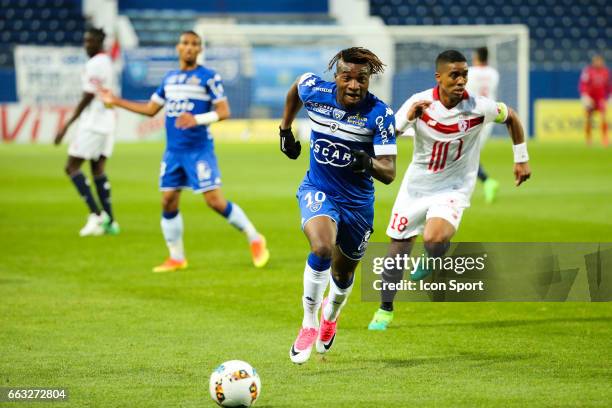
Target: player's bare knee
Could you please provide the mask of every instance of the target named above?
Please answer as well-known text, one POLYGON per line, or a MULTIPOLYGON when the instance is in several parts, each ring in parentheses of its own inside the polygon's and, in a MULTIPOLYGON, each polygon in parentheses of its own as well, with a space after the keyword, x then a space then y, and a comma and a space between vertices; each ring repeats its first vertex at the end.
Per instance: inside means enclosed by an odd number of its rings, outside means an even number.
POLYGON ((90 162, 92 174, 95 177, 99 177, 103 175, 104 175, 105 167, 105 159, 103 158, 98 159, 100 160, 92 161, 90 162))
POLYGON ((95 177, 100 177, 104 175, 105 174, 104 170, 104 166, 92 166, 92 175, 95 177))
POLYGON ((173 211, 172 207, 172 200, 168 199, 164 197, 163 199, 162 197, 162 201, 161 203, 163 211, 164 211, 168 212, 173 211))
POLYGON ((329 243, 321 241, 311 243, 311 251, 318 257, 324 259, 328 259, 332 258, 333 246, 330 241, 329 243))
POLYGON ((161 203, 163 211, 170 212, 172 212, 178 210, 178 196, 172 195, 163 195, 161 203))
POLYGON ((75 175, 79 171, 79 167, 74 165, 73 164, 69 162, 64 167, 65 174, 71 177, 75 175))
POLYGON ((423 235, 423 241, 427 244, 441 244, 446 242, 449 241, 449 237, 447 235, 445 231, 439 230, 426 230, 423 235))

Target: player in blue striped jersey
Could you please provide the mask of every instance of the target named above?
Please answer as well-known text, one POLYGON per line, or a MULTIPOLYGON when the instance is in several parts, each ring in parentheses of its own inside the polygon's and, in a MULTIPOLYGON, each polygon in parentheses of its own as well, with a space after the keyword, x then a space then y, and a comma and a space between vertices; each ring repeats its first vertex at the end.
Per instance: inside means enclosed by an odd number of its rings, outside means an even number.
POLYGON ((372 231, 374 194, 373 177, 386 184, 394 181, 396 148, 394 113, 387 105, 367 91, 371 75, 384 72, 384 65, 375 54, 365 48, 355 47, 340 51, 329 63, 329 70, 334 69, 335 82, 328 82, 311 73, 304 74, 295 82, 288 92, 282 121, 280 125, 281 149, 290 159, 297 159, 302 148, 291 132, 291 125, 301 107, 305 107, 311 123, 310 152, 310 167, 297 192, 301 215, 302 228, 309 241, 311 250, 305 267, 303 300, 304 316, 299 334, 290 351, 290 359, 299 365, 309 359, 314 342, 319 353, 328 352, 335 338, 337 317, 352 289, 354 272, 359 261, 364 254, 372 231), (316 314, 323 303, 323 308, 320 325, 316 314), (322 298, 329 281, 330 288, 328 298, 322 298))
POLYGON ((237 204, 226 200, 221 190, 221 180, 214 149, 213 139, 208 128, 210 124, 230 117, 230 107, 224 92, 220 75, 213 70, 197 64, 197 56, 202 51, 201 38, 193 31, 182 32, 176 48, 179 56, 180 69, 168 72, 148 103, 141 103, 129 101, 116 97, 106 90, 102 91, 104 101, 131 111, 149 116, 153 116, 165 106, 167 144, 161 164, 160 184, 163 211, 161 223, 162 231, 171 256, 163 263, 152 270, 156 272, 167 272, 184 269, 187 265, 183 247, 183 223, 179 208, 180 191, 184 188, 190 188, 197 193, 203 193, 206 203, 214 210, 227 219, 229 223, 244 233, 249 241, 254 265, 261 268, 267 263, 269 256, 264 237, 259 234, 244 212, 237 204))

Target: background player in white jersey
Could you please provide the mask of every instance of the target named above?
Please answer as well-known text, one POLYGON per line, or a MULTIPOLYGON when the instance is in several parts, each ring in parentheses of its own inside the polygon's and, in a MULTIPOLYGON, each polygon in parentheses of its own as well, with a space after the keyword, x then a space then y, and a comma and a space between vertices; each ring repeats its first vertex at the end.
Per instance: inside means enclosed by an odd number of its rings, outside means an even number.
POLYGON ((337 318, 351 291, 355 268, 364 254, 372 231, 374 211, 374 193, 373 178, 388 184, 394 180, 396 149, 393 111, 384 103, 368 92, 370 75, 382 73, 384 66, 377 56, 367 49, 353 47, 339 52, 329 63, 329 70, 335 69, 334 82, 328 82, 311 73, 306 73, 292 85, 287 95, 283 117, 280 126, 281 149, 290 159, 297 159, 301 150, 300 142, 296 142, 290 127, 303 104, 311 121, 310 154, 310 167, 297 192, 303 230, 310 244, 311 251, 305 264, 303 302, 304 315, 298 336, 290 350, 290 359, 299 365, 309 359, 315 340, 318 353, 327 353, 335 340, 337 318), (330 287, 328 298, 323 301, 323 295, 329 282, 330 287), (316 314, 323 303, 320 326, 316 314))
MULTIPOLYGON (((466 88, 469 93, 475 96, 483 96, 496 101, 499 79, 499 74, 497 70, 488 64, 488 49, 484 46, 473 50, 472 60, 472 64, 469 68, 466 88)), ((499 186, 499 182, 489 177, 485 171, 482 165, 479 165, 478 172, 478 179, 483 182, 485 201, 490 204, 495 200, 499 186)), ((493 128, 494 124, 487 124, 480 130, 481 149, 489 137, 493 128)))
MULTIPOLYGON (((470 95, 466 90, 468 67, 465 57, 459 51, 449 50, 440 54, 436 60, 436 87, 411 96, 396 113, 397 132, 404 132, 411 127, 415 129, 413 157, 404 177, 393 208, 387 234, 391 239, 388 256, 409 254, 417 236, 422 234, 426 252, 429 257, 439 257, 444 255, 459 225, 464 209, 468 207, 477 176, 480 150, 480 130, 489 123, 505 123, 513 142, 515 179, 517 187, 530 177, 527 150, 522 125, 516 113, 503 104, 481 96, 470 95)), ((369 330, 384 330, 392 320, 395 291, 381 291, 381 304, 369 326, 369 330)), ((383 274, 383 279, 388 282, 398 282, 402 277, 402 270, 386 270, 383 274)), ((431 272, 424 268, 418 268, 412 273, 411 280, 420 280, 431 272)))
POLYGON ((65 171, 70 178, 87 205, 90 212, 86 225, 80 230, 80 236, 101 235, 107 233, 115 235, 119 233, 119 225, 114 219, 111 204, 111 193, 110 184, 105 173, 106 160, 111 156, 113 148, 115 127, 115 113, 112 108, 106 107, 100 98, 95 95, 99 86, 110 88, 114 87, 114 73, 110 57, 102 52, 105 34, 102 29, 90 28, 84 34, 84 48, 90 58, 86 64, 81 78, 83 92, 82 97, 71 117, 55 137, 55 145, 60 144, 68 129, 79 118, 76 136, 69 146, 68 152, 69 156, 65 166, 65 171), (90 160, 92 174, 102 209, 98 205, 91 191, 89 182, 80 169, 85 160, 90 160))
POLYGON ((224 92, 220 75, 213 70, 197 64, 197 58, 202 50, 201 38, 193 31, 182 32, 176 47, 179 58, 179 69, 168 72, 148 103, 133 102, 119 98, 106 90, 102 91, 106 102, 137 113, 153 116, 165 106, 167 143, 161 165, 160 186, 162 193, 162 212, 161 227, 170 255, 162 264, 153 268, 153 272, 173 272, 187 267, 183 244, 183 220, 178 208, 181 190, 186 187, 190 188, 196 193, 202 193, 208 206, 221 215, 233 226, 245 234, 249 242, 253 262, 256 267, 263 267, 270 260, 264 236, 260 235, 239 205, 225 199, 221 189, 221 178, 214 149, 213 139, 208 128, 210 124, 230 117, 230 107, 224 92))

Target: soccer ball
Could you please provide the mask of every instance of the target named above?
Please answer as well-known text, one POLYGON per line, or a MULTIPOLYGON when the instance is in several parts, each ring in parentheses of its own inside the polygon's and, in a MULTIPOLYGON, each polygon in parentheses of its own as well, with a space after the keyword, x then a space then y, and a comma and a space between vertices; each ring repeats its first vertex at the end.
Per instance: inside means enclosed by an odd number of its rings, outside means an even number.
POLYGON ((261 381, 255 369, 246 362, 238 360, 232 360, 223 363, 214 370, 210 377, 210 382, 209 386, 212 399, 219 405, 225 407, 251 407, 257 400, 261 392, 261 381))

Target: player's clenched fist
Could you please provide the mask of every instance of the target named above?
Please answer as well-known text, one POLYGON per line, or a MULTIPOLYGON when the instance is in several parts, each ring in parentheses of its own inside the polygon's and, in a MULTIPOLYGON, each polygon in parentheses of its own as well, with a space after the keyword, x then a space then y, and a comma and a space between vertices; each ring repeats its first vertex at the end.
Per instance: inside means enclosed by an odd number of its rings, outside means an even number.
POLYGON ((418 101, 414 103, 408 111, 407 116, 408 121, 413 121, 422 115, 425 110, 432 104, 432 101, 427 101, 421 100, 423 101, 418 101))
POLYGON ((373 166, 372 159, 365 151, 361 150, 357 150, 351 149, 351 153, 353 157, 349 167, 352 171, 357 173, 364 172, 368 170, 371 170, 373 166))
POLYGON ((291 128, 287 129, 283 129, 279 127, 280 141, 280 148, 283 153, 289 158, 294 160, 298 158, 300 154, 301 150, 301 145, 299 141, 296 141, 294 136, 291 130, 291 128))

